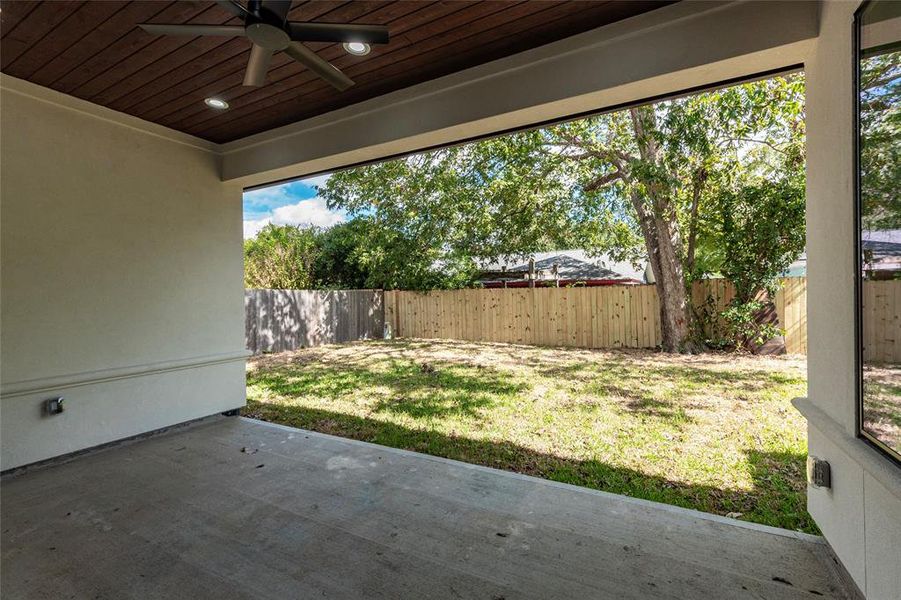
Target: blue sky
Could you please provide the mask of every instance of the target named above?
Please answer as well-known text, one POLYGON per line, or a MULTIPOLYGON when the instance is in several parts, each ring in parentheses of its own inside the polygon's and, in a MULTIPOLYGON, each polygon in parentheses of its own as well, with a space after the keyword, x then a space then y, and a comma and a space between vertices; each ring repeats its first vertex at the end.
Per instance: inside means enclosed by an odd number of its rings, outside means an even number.
POLYGON ((315 186, 324 184, 330 175, 325 175, 251 191, 244 193, 243 202, 244 238, 252 237, 263 227, 269 223, 327 227, 346 220, 346 213, 342 211, 332 211, 327 208, 325 201, 318 197, 315 186))

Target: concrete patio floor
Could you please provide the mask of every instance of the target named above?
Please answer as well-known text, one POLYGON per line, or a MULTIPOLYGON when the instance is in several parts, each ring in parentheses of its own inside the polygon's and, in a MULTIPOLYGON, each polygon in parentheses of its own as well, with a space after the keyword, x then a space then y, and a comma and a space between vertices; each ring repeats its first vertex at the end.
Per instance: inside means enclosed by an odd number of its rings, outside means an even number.
POLYGON ((2 483, 2 597, 13 598, 475 598, 483 600, 605 598, 616 599, 699 598, 847 598, 827 547, 819 538, 442 459, 240 418, 222 417, 88 454, 64 463, 6 476, 2 483))

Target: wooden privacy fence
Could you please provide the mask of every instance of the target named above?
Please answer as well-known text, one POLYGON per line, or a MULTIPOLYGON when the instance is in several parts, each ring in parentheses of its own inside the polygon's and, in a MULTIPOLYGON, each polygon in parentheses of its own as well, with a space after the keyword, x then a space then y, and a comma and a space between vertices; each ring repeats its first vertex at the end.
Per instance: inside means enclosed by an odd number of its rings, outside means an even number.
MULTIPOLYGON (((255 353, 282 351, 331 343, 388 337, 435 338, 593 348, 653 348, 660 343, 659 303, 654 285, 596 287, 481 289, 424 292, 367 290, 325 291, 293 290, 245 290, 246 347, 255 353)), ((876 362, 901 362, 901 281, 868 281, 863 285, 864 323, 863 340, 866 360, 876 362)), ((774 300, 778 326, 785 330, 786 350, 791 353, 807 354, 806 278, 785 278, 774 300)), ((695 283, 691 300, 697 306, 707 302, 713 312, 724 309, 735 295, 730 282, 720 279, 695 283)))
POLYGON ((247 349, 255 353, 283 351, 326 344, 383 337, 384 325, 383 291, 377 290, 341 290, 331 291, 247 289, 245 293, 245 336, 247 349))
MULTIPOLYGON (((658 296, 654 285, 592 287, 480 289, 425 292, 385 291, 385 319, 391 337, 434 338, 592 348, 653 348, 661 342, 658 296)), ((786 350, 791 353, 806 353, 806 278, 785 278, 781 289, 774 300, 780 327, 786 330, 786 350)), ((732 285, 724 280, 709 280, 697 283, 693 291, 693 302, 698 303, 707 299, 717 309, 723 309, 733 297, 732 285)))
POLYGON ((862 334, 864 360, 870 363, 901 363, 901 321, 899 313, 901 309, 901 280, 865 281, 862 287, 863 329, 862 334))

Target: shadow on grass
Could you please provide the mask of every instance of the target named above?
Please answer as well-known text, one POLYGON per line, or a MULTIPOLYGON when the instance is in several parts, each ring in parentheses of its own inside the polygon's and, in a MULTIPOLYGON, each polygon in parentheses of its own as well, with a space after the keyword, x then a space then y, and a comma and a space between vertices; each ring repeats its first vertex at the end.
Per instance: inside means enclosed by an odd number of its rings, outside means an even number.
POLYGON ((787 528, 800 529, 806 532, 820 534, 819 530, 806 509, 806 453, 764 451, 751 449, 745 451, 751 474, 756 490, 765 490, 766 492, 757 496, 753 514, 762 514, 771 515, 769 524, 787 528), (781 523, 805 523, 803 527, 790 526, 781 523))
POLYGON ((609 359, 601 363, 580 362, 575 364, 555 366, 537 370, 540 375, 551 377, 582 377, 601 378, 605 381, 621 382, 626 389, 633 389, 633 384, 644 382, 654 383, 662 380, 679 381, 686 385, 711 386, 733 386, 737 384, 748 390, 758 390, 770 385, 793 383, 803 377, 772 371, 753 371, 717 370, 701 368, 696 365, 645 365, 637 372, 633 363, 609 359))
POLYGON ((673 480, 594 460, 578 460, 540 452, 510 442, 483 440, 454 436, 427 429, 411 428, 375 419, 307 407, 249 400, 244 415, 266 421, 487 466, 624 495, 695 509, 715 514, 742 513, 742 520, 813 533, 819 532, 805 508, 805 490, 796 485, 806 459, 801 453, 771 453, 750 451, 747 456, 754 482, 752 490, 728 489, 673 480))
POLYGON ((262 385, 272 393, 288 397, 301 395, 332 399, 344 398, 358 390, 380 388, 384 391, 384 397, 375 405, 374 412, 404 414, 417 418, 436 418, 455 415, 477 417, 482 409, 489 409, 502 397, 524 392, 527 388, 525 384, 513 382, 498 372, 488 369, 479 369, 477 374, 467 374, 464 367, 442 364, 435 366, 430 363, 415 363, 408 361, 394 360, 384 363, 388 366, 382 370, 343 364, 339 370, 332 365, 310 364, 273 369, 249 375, 248 382, 262 385))
POLYGON ((642 397, 644 398, 629 400, 622 405, 628 412, 639 413, 649 417, 655 418, 673 425, 677 425, 692 422, 693 420, 685 410, 685 403, 649 397, 642 397))
POLYGON ((787 373, 751 371, 708 370, 696 366, 660 365, 645 365, 636 370, 634 363, 619 362, 614 358, 601 363, 582 362, 574 364, 551 367, 539 370, 542 376, 585 382, 587 393, 592 395, 623 398, 619 409, 629 412, 641 414, 677 425, 694 421, 687 410, 699 407, 698 403, 692 401, 692 396, 724 395, 737 391, 746 392, 749 397, 769 387, 795 383, 802 379, 787 373), (720 389, 724 394, 717 394, 720 389))

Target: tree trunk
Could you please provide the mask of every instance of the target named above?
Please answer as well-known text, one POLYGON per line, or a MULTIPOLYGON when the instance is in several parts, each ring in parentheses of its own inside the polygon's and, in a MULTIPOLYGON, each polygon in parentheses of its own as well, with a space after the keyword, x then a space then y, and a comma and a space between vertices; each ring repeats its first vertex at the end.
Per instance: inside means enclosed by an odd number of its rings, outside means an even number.
MULTIPOLYGON (((665 352, 692 352, 695 348, 690 338, 689 307, 681 257, 681 242, 675 211, 670 198, 668 186, 650 169, 650 174, 641 178, 646 192, 633 191, 632 202, 637 214, 656 281, 659 300, 661 322, 662 348, 665 352)), ((659 150, 656 141, 650 133, 656 129, 656 118, 652 107, 638 107, 630 110, 635 135, 641 157, 646 164, 659 168, 658 156, 659 150)))
POLYGON ((666 352, 685 352, 695 350, 689 340, 688 302, 682 268, 673 240, 673 233, 668 223, 653 216, 647 209, 644 198, 633 192, 632 201, 639 218, 639 223, 644 239, 658 294, 661 321, 662 349, 666 352))
POLYGON ((689 307, 682 265, 677 250, 677 234, 666 220, 655 219, 658 230, 658 258, 660 274, 655 274, 660 307, 661 319, 662 345, 664 352, 692 352, 694 348, 690 341, 689 314, 689 307))
POLYGON ((700 199, 707 176, 705 169, 701 168, 696 171, 693 176, 692 187, 692 200, 689 217, 689 234, 687 246, 687 253, 685 263, 685 268, 693 278, 694 272, 698 230, 698 216, 700 199))

